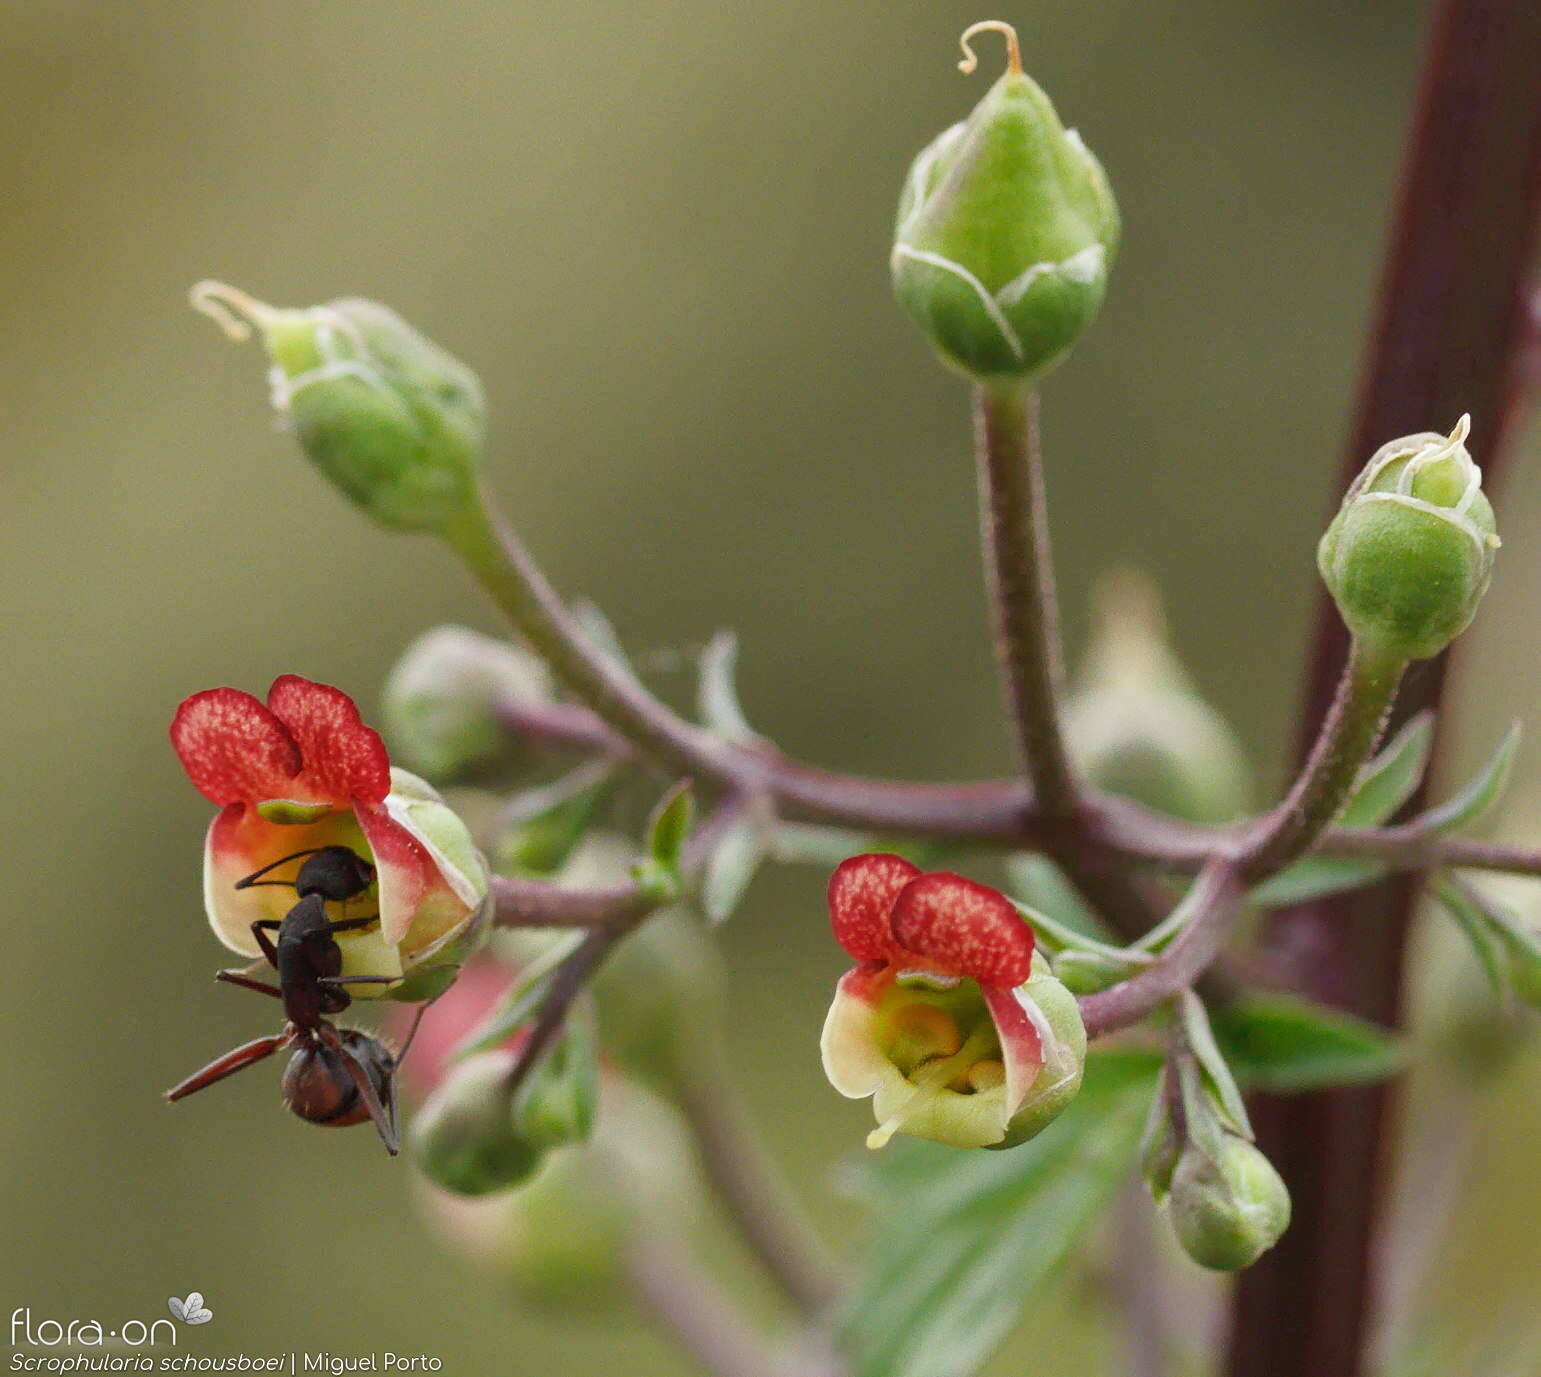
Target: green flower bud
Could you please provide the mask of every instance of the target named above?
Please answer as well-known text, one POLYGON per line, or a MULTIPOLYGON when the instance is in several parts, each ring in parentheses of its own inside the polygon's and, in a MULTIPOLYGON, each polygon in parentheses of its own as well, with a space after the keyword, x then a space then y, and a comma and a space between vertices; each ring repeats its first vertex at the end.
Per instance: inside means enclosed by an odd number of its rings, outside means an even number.
POLYGON ((395 755, 432 782, 444 783, 471 775, 486 774, 515 762, 521 753, 519 737, 500 719, 499 708, 504 703, 543 703, 553 700, 551 677, 543 662, 522 647, 449 624, 422 633, 407 648, 386 679, 381 704, 386 734, 395 755))
POLYGON ((1087 1046, 1086 1034, 1076 998, 1052 972, 1042 953, 1035 952, 1030 979, 1016 993, 1016 998, 1032 1019, 1043 1045, 1044 1064, 1023 1101, 1010 1120, 1004 1138, 993 1146, 1004 1148, 1017 1145, 1037 1135, 1053 1121, 1078 1094, 1082 1082, 1087 1046))
POLYGON ((1355 480, 1318 548, 1318 567, 1350 631, 1368 647, 1398 659, 1423 659, 1439 654, 1470 622, 1490 581, 1498 543, 1492 509, 1481 489, 1481 475, 1465 446, 1470 417, 1463 416, 1449 436, 1419 433, 1382 445, 1355 480))
POLYGON ((1217 1157, 1211 1157, 1192 1142, 1184 1151, 1171 1178, 1169 1205, 1171 1220, 1179 1242, 1193 1260, 1209 1269, 1231 1271, 1248 1267, 1277 1242, 1289 1224, 1292 1204, 1285 1184, 1263 1153, 1245 1139, 1226 1133, 1217 1157))
POLYGON ((216 320, 233 340, 247 339, 253 325, 260 331, 272 364, 269 374, 275 408, 292 422, 305 455, 352 500, 383 526, 406 530, 439 530, 475 503, 478 464, 484 437, 484 405, 480 384, 472 372, 382 304, 354 297, 304 309, 276 309, 224 284, 205 281, 192 288, 193 305, 216 320))
POLYGON ((1102 790, 1126 797, 1173 816, 1201 823, 1228 822, 1246 813, 1253 791, 1250 770, 1241 745, 1225 720, 1203 700, 1169 644, 1158 591, 1143 574, 1120 570, 1101 579, 1095 599, 1095 627, 1091 645, 1066 706, 1066 732, 1072 755, 1085 777, 1102 790))
POLYGON ((414 1162, 430 1181, 454 1194, 476 1196, 506 1189, 528 1179, 538 1166, 543 1153, 515 1124, 507 1081, 517 1053, 506 1048, 478 1054, 452 1068, 415 1114, 408 1131, 408 1148, 414 1162))
POLYGON ((1105 174, 1076 132, 1064 130, 1048 97, 1022 70, 1015 32, 1000 21, 985 21, 963 34, 964 72, 975 69, 969 38, 984 28, 1007 34, 1011 65, 966 120, 942 133, 914 160, 901 195, 891 265, 896 296, 944 361, 974 379, 1028 379, 1044 373, 1063 357, 1100 308, 1119 235, 1119 217, 1105 174))

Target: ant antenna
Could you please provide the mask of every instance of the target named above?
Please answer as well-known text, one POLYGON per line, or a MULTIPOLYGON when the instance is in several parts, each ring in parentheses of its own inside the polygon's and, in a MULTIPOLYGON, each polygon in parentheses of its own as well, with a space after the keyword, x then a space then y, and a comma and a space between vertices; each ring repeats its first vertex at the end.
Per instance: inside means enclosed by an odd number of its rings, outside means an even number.
POLYGON ((253 872, 235 883, 234 888, 241 889, 263 885, 270 885, 294 888, 297 881, 262 881, 260 877, 289 862, 305 856, 316 854, 327 848, 315 847, 299 851, 278 859, 253 872))

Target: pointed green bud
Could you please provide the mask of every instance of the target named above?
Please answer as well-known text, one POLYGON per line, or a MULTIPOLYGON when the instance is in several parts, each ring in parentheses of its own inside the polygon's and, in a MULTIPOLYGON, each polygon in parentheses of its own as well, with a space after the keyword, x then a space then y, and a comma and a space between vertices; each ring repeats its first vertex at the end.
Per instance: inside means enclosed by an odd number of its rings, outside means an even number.
POLYGON ((204 281, 191 290, 193 306, 216 320, 231 339, 244 340, 256 327, 272 361, 269 376, 274 406, 293 426, 303 450, 320 471, 381 525, 404 530, 440 530, 476 501, 477 468, 484 437, 484 403, 479 382, 471 370, 423 336, 383 304, 348 297, 303 310, 274 308, 222 283, 204 281))
POLYGON ((514 1122, 508 1079, 517 1054, 510 1049, 499 1049, 478 1054, 453 1067, 418 1110, 408 1130, 408 1149, 415 1164, 433 1184, 458 1195, 478 1196, 506 1189, 527 1179, 541 1163, 542 1151, 514 1122))
POLYGON ((1170 646, 1158 589, 1142 573, 1120 569, 1100 579, 1095 598, 1095 624, 1090 647, 1066 706, 1066 730, 1071 752, 1084 776, 1099 788, 1185 820, 1202 823, 1226 823, 1246 813, 1252 796, 1251 774, 1242 747, 1228 724, 1200 695, 1170 646))
POLYGON ((1318 567, 1349 629, 1359 641, 1385 655, 1408 660, 1437 656, 1470 622, 1491 578, 1498 540, 1492 507, 1481 489, 1481 476, 1465 445, 1470 423, 1464 415, 1448 437, 1424 432, 1393 441, 1379 449, 1353 483, 1318 549, 1318 567))
POLYGON ((1232 1271, 1249 1267, 1279 1240, 1290 1222, 1291 1204, 1286 1185, 1263 1153, 1244 1138, 1226 1133, 1216 1156, 1212 1157, 1191 1141, 1172 1173, 1168 1205, 1174 1230, 1183 1248, 1196 1263, 1213 1270, 1232 1271))
POLYGON ((1065 130, 1046 94, 1022 70, 1015 31, 1000 21, 984 21, 964 33, 965 73, 976 66, 969 40, 981 30, 995 29, 1008 37, 1010 66, 965 121, 945 131, 921 152, 912 165, 901 196, 891 263, 896 296, 944 361, 973 379, 1030 379, 1047 371, 1065 355, 1101 306, 1119 235, 1118 213, 1105 174, 1076 131, 1065 130))
POLYGON ((501 705, 550 702, 554 696, 550 675, 543 662, 522 647, 459 626, 445 625, 426 631, 410 644, 387 677, 381 700, 385 731, 394 756, 433 783, 442 784, 473 775, 483 775, 516 762, 521 753, 519 736, 501 719, 501 705))

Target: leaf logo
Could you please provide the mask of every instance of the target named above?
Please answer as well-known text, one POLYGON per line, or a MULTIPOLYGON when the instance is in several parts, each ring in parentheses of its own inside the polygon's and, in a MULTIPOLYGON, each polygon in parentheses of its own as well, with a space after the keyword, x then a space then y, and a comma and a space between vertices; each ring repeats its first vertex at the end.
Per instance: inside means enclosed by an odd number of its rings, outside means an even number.
POLYGON ((184 1300, 173 1296, 167 1299, 168 1309, 175 1319, 189 1325, 199 1325, 209 1322, 213 1317, 213 1312, 204 1306, 204 1299, 201 1293, 194 1291, 188 1294, 184 1300))

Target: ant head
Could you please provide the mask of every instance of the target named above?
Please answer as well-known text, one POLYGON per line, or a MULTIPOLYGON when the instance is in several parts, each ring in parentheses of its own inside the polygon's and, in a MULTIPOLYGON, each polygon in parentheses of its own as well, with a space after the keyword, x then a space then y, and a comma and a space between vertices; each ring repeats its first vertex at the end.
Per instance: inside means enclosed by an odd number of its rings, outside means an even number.
MULTIPOLYGON (((293 1113, 309 1122, 329 1126, 348 1126, 371 1119, 370 1111, 351 1074, 338 1052, 320 1043, 312 1043, 295 1050, 283 1077, 280 1095, 293 1113)), ((339 1029, 337 1034, 343 1049, 355 1060, 369 1080, 382 1106, 391 1107, 396 1059, 390 1050, 375 1037, 356 1029, 339 1029)))
POLYGON ((300 868, 295 884, 298 896, 302 898, 315 894, 328 901, 349 899, 363 893, 374 878, 374 868, 348 847, 336 845, 322 848, 308 858, 300 868))

